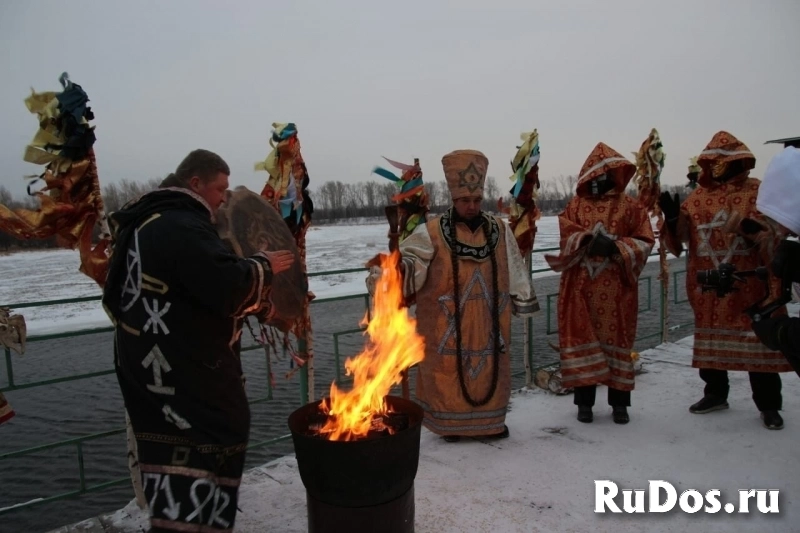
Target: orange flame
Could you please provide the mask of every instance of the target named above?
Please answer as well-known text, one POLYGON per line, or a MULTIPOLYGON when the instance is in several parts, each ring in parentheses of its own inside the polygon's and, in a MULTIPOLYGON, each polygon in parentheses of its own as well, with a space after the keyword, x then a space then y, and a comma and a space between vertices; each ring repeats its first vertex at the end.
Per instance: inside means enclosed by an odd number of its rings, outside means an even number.
POLYGON ((394 252, 381 258, 382 275, 376 285, 373 303, 373 315, 370 321, 366 316, 361 325, 367 324, 366 334, 371 338, 363 352, 351 359, 346 359, 345 368, 348 376, 353 375, 354 381, 351 391, 342 391, 333 383, 330 390, 330 399, 322 403, 323 412, 329 416, 326 423, 319 432, 330 440, 348 441, 366 437, 378 417, 387 414, 387 407, 384 400, 393 386, 401 382, 401 372, 424 360, 424 339, 416 331, 416 320, 410 317, 403 303, 402 276, 398 267, 400 253, 394 252))

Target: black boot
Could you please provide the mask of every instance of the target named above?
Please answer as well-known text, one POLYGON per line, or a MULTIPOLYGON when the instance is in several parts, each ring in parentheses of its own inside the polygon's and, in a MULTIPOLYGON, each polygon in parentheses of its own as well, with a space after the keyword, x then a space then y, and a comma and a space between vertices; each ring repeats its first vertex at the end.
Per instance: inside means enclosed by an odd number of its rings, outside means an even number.
POLYGON ((627 424, 629 421, 629 417, 626 406, 614 406, 612 409, 612 416, 614 423, 619 424, 627 424))
POLYGON ((452 443, 459 442, 461 438, 460 436, 456 435, 447 435, 442 438, 446 441, 444 442, 452 443))
POLYGON ((591 406, 579 405, 578 410, 577 420, 584 423, 589 423, 593 422, 593 414, 591 406))
POLYGON ((703 414, 718 410, 729 409, 729 404, 725 399, 712 395, 705 395, 701 400, 692 405, 689 409, 691 413, 698 414, 703 414))
POLYGON ((784 425, 783 420, 777 410, 767 410, 761 412, 761 416, 762 422, 765 428, 772 430, 778 430, 783 429, 784 425))

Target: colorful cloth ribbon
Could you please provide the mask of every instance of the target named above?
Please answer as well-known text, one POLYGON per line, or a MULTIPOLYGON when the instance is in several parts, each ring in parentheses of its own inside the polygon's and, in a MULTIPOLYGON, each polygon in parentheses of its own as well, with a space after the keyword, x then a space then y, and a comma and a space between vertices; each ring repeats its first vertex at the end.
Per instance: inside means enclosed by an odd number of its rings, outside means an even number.
POLYGON ((416 159, 414 164, 410 165, 394 161, 384 157, 385 160, 395 167, 403 171, 402 175, 398 176, 383 167, 377 166, 371 172, 396 183, 400 188, 400 193, 391 197, 394 202, 400 202, 410 198, 424 190, 422 174, 418 159, 416 159))
POLYGON ((390 165, 402 171, 402 175, 398 176, 391 171, 379 166, 373 168, 372 173, 376 174, 393 182, 400 187, 400 192, 392 196, 391 200, 397 204, 399 219, 398 223, 400 231, 399 242, 401 242, 410 235, 419 224, 424 223, 428 208, 428 197, 424 188, 423 175, 418 158, 414 158, 414 163, 410 165, 383 157, 390 165))
POLYGON ((26 148, 23 159, 30 163, 48 165, 41 177, 46 186, 34 194, 41 201, 41 208, 35 211, 24 209, 12 210, 0 204, 0 230, 20 239, 45 239, 56 235, 59 246, 79 249, 81 261, 80 271, 92 278, 102 287, 105 283, 107 269, 109 236, 93 150, 95 139, 93 128, 87 122, 95 117, 87 105, 88 97, 80 86, 71 82, 65 72, 59 79, 64 89, 62 93, 49 92, 39 93, 33 92, 25 101, 27 108, 38 116, 39 127, 33 139, 26 148), (99 225, 99 242, 93 246, 92 241, 95 225, 99 225))
POLYGON ((270 144, 272 150, 264 161, 256 163, 254 167, 255 171, 266 171, 270 176, 261 194, 268 200, 280 211, 282 218, 286 219, 293 218, 292 228, 294 233, 297 228, 306 225, 303 221, 310 221, 310 215, 306 191, 308 180, 305 164, 301 154, 297 128, 294 123, 272 123, 273 129, 270 144))
POLYGON ((520 139, 523 141, 511 162, 512 169, 514 172, 510 178, 515 184, 511 192, 514 198, 518 198, 522 190, 525 179, 529 172, 538 164, 540 158, 539 139, 538 132, 535 128, 533 132, 528 132, 520 134, 520 139))
POLYGON ((541 213, 535 202, 540 185, 538 175, 538 165, 540 158, 539 138, 538 132, 535 128, 533 132, 522 133, 520 137, 522 144, 517 147, 517 151, 511 162, 511 167, 514 172, 509 179, 515 183, 510 192, 512 196, 509 206, 503 206, 502 198, 498 202, 498 209, 509 216, 509 224, 512 230, 523 257, 527 257, 532 251, 537 230, 536 223, 541 217, 541 213))

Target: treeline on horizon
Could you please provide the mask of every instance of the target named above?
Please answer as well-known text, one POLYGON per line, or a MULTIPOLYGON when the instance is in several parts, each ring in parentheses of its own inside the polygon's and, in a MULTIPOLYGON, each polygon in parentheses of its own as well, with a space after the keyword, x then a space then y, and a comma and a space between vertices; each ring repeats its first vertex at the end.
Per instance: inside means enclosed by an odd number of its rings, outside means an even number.
MULTIPOLYGON (((327 181, 315 186, 313 180, 309 192, 314 205, 313 224, 323 224, 368 218, 384 218, 384 207, 391 204, 390 198, 398 192, 398 187, 389 181, 372 180, 352 183, 337 181, 327 181)), ((545 216, 559 214, 573 197, 576 184, 576 176, 560 176, 556 178, 542 179, 537 201, 537 205, 545 216)), ((130 201, 157 188, 162 179, 155 178, 145 181, 136 181, 125 179, 115 183, 108 183, 102 187, 103 200, 107 214, 115 211, 130 201)), ((499 213, 498 202, 501 198, 505 207, 510 201, 510 189, 514 183, 504 178, 501 185, 496 178, 489 176, 485 182, 483 209, 488 212, 499 213)), ((443 213, 451 204, 450 195, 445 180, 426 182, 425 187, 428 195, 431 214, 443 213)), ((0 251, 23 249, 57 248, 55 238, 40 240, 22 240, 0 231, 0 251)), ((6 187, 0 185, 0 203, 11 209, 22 209, 35 210, 39 208, 39 200, 34 196, 14 197, 6 187)), ((685 188, 681 185, 671 185, 663 189, 685 195, 685 188)), ((626 192, 632 196, 636 196, 635 188, 631 183, 626 192)))

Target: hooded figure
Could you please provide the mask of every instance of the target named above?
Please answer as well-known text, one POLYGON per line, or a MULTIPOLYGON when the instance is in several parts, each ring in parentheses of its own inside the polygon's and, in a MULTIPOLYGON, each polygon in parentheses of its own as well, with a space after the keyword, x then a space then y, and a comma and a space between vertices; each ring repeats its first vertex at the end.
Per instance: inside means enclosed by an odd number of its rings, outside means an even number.
MULTIPOLYGON (((425 339, 425 359, 419 364, 415 398, 424 409, 424 426, 453 443, 463 436, 505 438, 509 433, 504 423, 510 396, 510 339, 512 314, 523 317, 532 316, 539 308, 529 275, 510 227, 503 220, 480 211, 488 161, 480 151, 458 150, 443 157, 442 162, 454 205, 444 214, 419 225, 410 236, 400 243, 401 268, 404 273, 404 295, 407 299, 415 295, 418 331, 425 339)), ((380 275, 374 267, 370 279, 380 275)))
MULTIPOLYGON (((717 270, 721 263, 732 264, 736 270, 751 270, 769 263, 774 245, 770 236, 758 242, 739 233, 729 233, 732 221, 748 219, 764 219, 756 212, 756 201, 761 181, 748 176, 755 163, 755 157, 745 144, 729 133, 721 131, 714 136, 697 160, 701 170, 697 187, 681 205, 677 195, 662 194, 659 203, 665 216, 666 246, 678 257, 687 242, 689 258, 686 275, 686 291, 695 316, 695 329, 692 366, 699 369, 700 376, 706 384, 703 398, 689 408, 692 413, 701 414, 730 407, 727 402, 729 388, 727 370, 748 371, 755 403, 767 429, 782 429, 783 422, 778 412, 782 405, 780 373, 792 370, 782 355, 761 343, 751 328, 751 322, 745 311, 764 297, 763 286, 754 280, 739 286, 737 291, 720 296, 713 290, 703 291, 697 279, 698 271, 717 270)), ((770 283, 770 293, 776 295, 781 283, 773 277, 770 283)), ((784 307, 776 314, 785 315, 784 307)))
POLYGON ((574 403, 579 406, 578 420, 592 423, 596 384, 608 385, 608 403, 612 406, 614 422, 623 424, 629 421, 627 408, 630 404, 630 393, 634 388, 634 368, 631 354, 636 334, 638 311, 638 281, 655 241, 648 213, 641 203, 623 192, 636 171, 634 164, 603 143, 598 143, 584 164, 579 175, 576 195, 559 216, 561 242, 559 256, 545 256, 552 269, 561 273, 558 307, 558 322, 561 360, 562 386, 575 388, 574 403))

